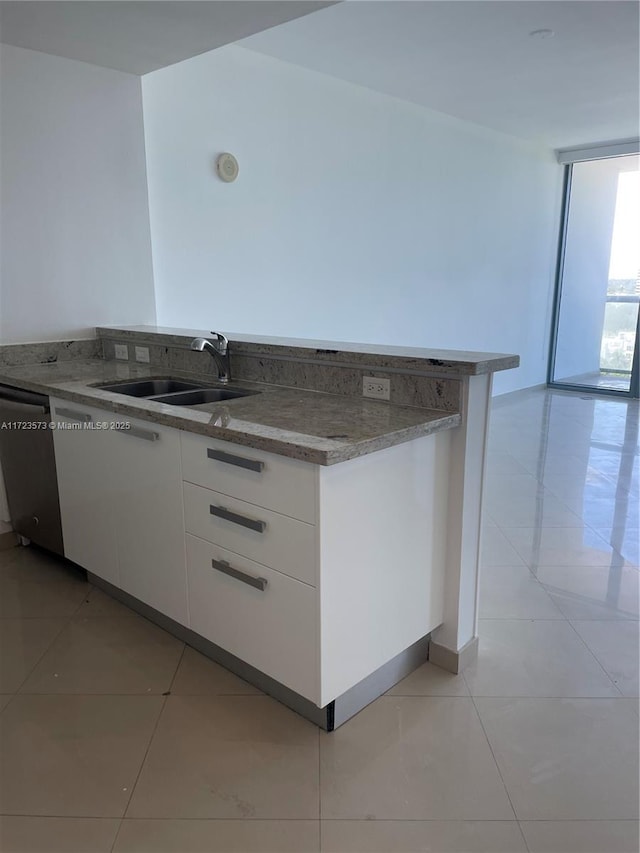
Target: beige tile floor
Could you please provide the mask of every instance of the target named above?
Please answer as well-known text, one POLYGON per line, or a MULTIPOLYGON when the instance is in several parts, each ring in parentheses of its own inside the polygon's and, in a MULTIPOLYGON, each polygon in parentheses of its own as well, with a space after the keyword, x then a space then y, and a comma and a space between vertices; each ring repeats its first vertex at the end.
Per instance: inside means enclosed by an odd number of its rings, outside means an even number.
POLYGON ((478 661, 458 677, 426 664, 330 736, 85 583, 80 572, 38 550, 16 548, 0 554, 0 850, 9 853, 401 853, 638 853, 638 536, 638 404, 537 391, 497 400, 493 410, 487 480, 478 661))

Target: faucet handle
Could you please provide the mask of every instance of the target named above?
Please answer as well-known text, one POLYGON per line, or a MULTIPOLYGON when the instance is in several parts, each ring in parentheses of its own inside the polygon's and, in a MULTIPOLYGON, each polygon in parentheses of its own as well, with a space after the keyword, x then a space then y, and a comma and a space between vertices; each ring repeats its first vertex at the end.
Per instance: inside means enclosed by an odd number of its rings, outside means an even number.
POLYGON ((211 331, 210 334, 216 338, 218 342, 218 350, 221 355, 226 355, 228 348, 228 340, 224 334, 215 331, 211 331))

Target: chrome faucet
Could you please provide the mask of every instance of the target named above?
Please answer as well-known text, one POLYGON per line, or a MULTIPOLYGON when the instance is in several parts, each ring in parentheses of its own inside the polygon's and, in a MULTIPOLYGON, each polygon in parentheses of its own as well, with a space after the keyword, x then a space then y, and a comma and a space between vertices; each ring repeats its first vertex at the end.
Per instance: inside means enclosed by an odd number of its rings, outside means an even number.
POLYGON ((230 366, 228 340, 223 334, 211 331, 211 335, 217 339, 215 344, 205 338, 196 338, 191 342, 190 349, 201 352, 207 350, 215 361, 218 371, 218 380, 224 384, 228 383, 230 376, 230 366))

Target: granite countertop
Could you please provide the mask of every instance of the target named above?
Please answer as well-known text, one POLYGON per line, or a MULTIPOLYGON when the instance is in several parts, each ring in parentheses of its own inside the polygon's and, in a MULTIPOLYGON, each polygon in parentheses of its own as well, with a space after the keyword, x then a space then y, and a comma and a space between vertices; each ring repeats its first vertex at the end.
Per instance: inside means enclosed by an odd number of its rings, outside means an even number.
MULTIPOLYGON (((459 414, 311 391, 242 381, 230 384, 263 392, 246 397, 189 407, 169 405, 107 392, 92 386, 127 379, 168 376, 167 372, 157 367, 95 359, 78 359, 47 364, 34 364, 0 368, 0 383, 104 409, 117 414, 140 419, 322 465, 336 464, 422 436, 458 426, 462 420, 459 414)), ((171 369, 171 377, 201 380, 215 386, 210 375, 195 375, 171 369)))
MULTIPOLYGON (((282 358, 292 358, 317 362, 328 360, 335 364, 365 365, 369 367, 381 369, 397 369, 462 376, 486 374, 516 368, 520 362, 519 356, 515 354, 461 350, 428 348, 281 337, 229 332, 223 329, 235 354, 247 351, 282 358)), ((128 326, 98 327, 96 331, 99 337, 108 337, 114 333, 119 337, 139 340, 147 338, 149 343, 157 343, 182 346, 195 337, 211 337, 211 331, 146 325, 128 326)))

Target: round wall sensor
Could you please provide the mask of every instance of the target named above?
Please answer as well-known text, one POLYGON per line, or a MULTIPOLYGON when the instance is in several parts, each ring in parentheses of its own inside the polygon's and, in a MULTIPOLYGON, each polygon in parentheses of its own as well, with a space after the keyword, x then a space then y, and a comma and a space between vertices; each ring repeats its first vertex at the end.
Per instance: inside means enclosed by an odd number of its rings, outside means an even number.
POLYGON ((217 173, 222 180, 226 182, 232 182, 237 178, 239 171, 238 163, 235 157, 229 153, 222 153, 218 158, 216 163, 217 173))

